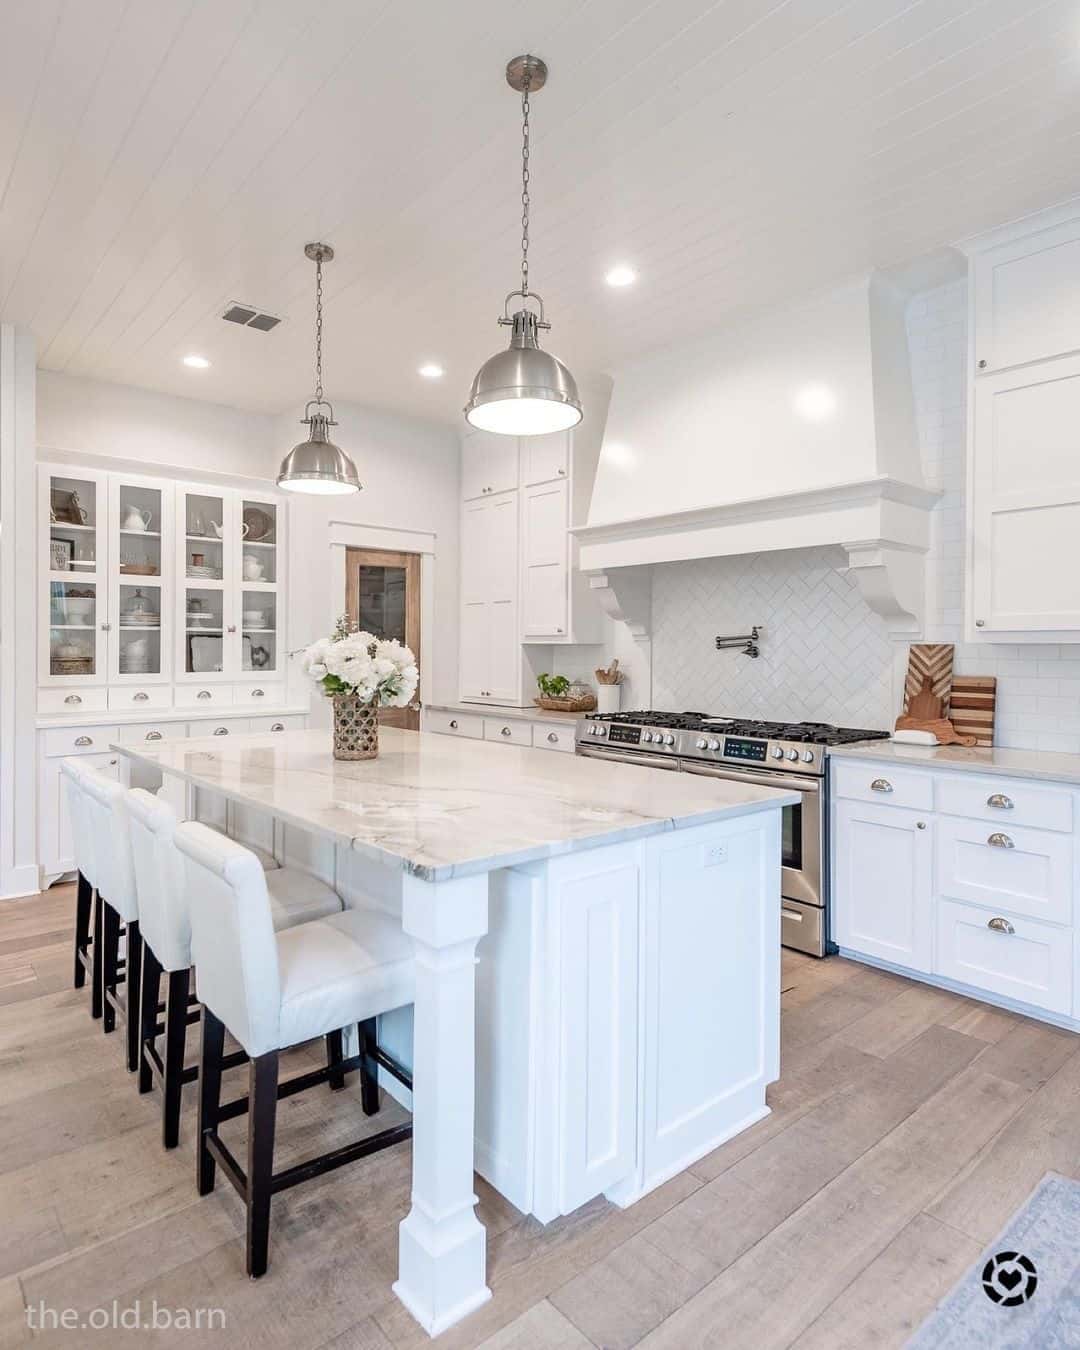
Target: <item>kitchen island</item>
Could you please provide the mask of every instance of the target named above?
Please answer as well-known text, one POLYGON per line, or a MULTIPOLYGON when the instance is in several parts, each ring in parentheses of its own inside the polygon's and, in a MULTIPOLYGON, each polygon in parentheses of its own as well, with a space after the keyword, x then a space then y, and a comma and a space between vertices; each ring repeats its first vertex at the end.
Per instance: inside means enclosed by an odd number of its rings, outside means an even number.
POLYGON ((255 820, 272 818, 274 851, 291 862, 321 864, 350 904, 392 909, 416 944, 417 974, 411 1049, 414 1124, 412 1208, 401 1224, 396 1294, 430 1334, 436 1335, 491 1297, 486 1284, 485 1230, 474 1213, 473 1166, 518 1207, 545 1223, 600 1194, 625 1206, 768 1112, 764 1090, 779 1074, 780 814, 797 797, 790 792, 536 750, 383 728, 378 760, 343 763, 331 758, 329 732, 309 731, 114 747, 131 764, 161 772, 164 791, 187 816, 227 805, 227 821, 241 837, 255 820))

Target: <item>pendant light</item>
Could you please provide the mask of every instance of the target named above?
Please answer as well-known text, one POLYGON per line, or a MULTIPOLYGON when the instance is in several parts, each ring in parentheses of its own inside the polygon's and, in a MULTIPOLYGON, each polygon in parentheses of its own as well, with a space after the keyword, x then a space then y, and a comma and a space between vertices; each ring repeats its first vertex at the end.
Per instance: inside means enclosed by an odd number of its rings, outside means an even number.
POLYGON ((544 87, 548 72, 545 62, 527 54, 513 59, 506 68, 507 83, 522 96, 522 236, 521 287, 507 295, 498 325, 512 327, 509 349, 495 354, 478 370, 464 411, 467 422, 478 429, 513 436, 530 436, 570 429, 582 419, 581 403, 574 377, 559 360, 539 348, 538 331, 551 329, 545 318, 542 298, 529 289, 528 253, 529 245, 529 223, 530 95, 544 87), (508 303, 517 296, 523 301, 511 317, 508 303), (530 299, 537 301, 539 314, 527 306, 530 299))
POLYGON ((278 486, 285 490, 316 495, 344 494, 359 491, 361 487, 356 467, 350 457, 328 438, 328 429, 336 425, 331 404, 323 398, 322 371, 322 264, 333 259, 334 251, 328 244, 310 243, 305 246, 305 255, 316 264, 315 397, 307 403, 302 423, 310 428, 308 439, 295 446, 282 461, 277 481, 278 486))

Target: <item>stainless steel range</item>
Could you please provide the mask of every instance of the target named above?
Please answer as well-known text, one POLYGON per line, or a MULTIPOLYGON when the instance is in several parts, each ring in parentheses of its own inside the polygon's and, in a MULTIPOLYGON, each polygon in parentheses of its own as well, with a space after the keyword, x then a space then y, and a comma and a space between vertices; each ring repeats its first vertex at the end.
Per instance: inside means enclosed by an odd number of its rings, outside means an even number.
POLYGON ((782 938, 784 945, 821 957, 829 950, 827 842, 827 792, 824 751, 827 746, 887 738, 888 731, 847 729, 819 723, 778 723, 711 716, 707 714, 641 711, 613 714, 591 714, 576 725, 577 754, 799 791, 801 803, 783 809, 782 938))

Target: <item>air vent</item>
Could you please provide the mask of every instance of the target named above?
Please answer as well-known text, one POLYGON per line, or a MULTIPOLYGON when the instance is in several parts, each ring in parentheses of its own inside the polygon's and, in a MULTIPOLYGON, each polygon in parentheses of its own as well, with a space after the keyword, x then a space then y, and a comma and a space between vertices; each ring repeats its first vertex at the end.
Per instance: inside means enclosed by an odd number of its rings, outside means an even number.
POLYGON ((250 306, 233 301, 222 315, 224 320, 264 332, 272 330, 280 323, 281 319, 268 313, 263 313, 250 306))

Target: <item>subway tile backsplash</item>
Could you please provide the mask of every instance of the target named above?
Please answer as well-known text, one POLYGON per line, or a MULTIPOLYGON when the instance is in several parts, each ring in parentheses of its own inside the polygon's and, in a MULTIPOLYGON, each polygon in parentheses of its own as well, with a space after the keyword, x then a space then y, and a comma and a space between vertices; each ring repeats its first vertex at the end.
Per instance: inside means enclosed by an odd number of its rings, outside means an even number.
MULTIPOLYGON (((833 566, 844 559, 839 550, 812 549, 663 565, 653 569, 653 702, 656 707, 888 727, 893 721, 892 642, 853 584, 833 566), (713 649, 717 632, 741 632, 756 621, 765 627, 759 660, 713 649)), ((956 642, 955 670, 960 673, 998 676, 997 743, 1008 746, 1080 752, 1080 646, 964 644, 962 638, 966 424, 966 284, 961 281, 918 295, 909 303, 907 322, 924 478, 944 494, 933 514, 931 551, 927 562, 927 642, 956 642)))

